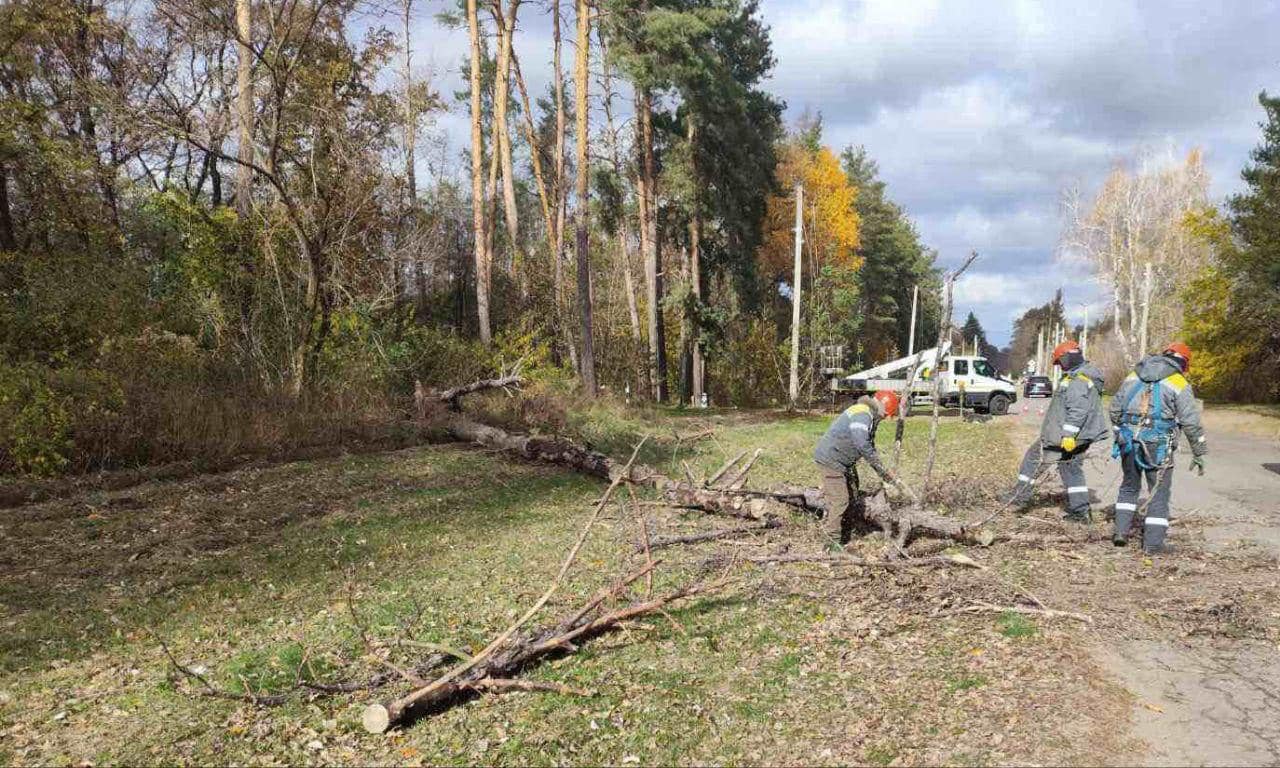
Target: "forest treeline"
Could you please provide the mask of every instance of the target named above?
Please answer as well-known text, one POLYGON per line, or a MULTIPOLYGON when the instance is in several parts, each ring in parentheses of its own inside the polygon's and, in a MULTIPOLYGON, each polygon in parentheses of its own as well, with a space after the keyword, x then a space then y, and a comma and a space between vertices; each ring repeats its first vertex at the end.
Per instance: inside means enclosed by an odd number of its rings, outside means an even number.
POLYGON ((786 129, 780 103, 760 86, 774 65, 768 30, 752 0, 466 1, 433 18, 419 0, 13 0, 0 7, 0 473, 48 474, 188 459, 211 461, 330 443, 397 439, 415 382, 452 383, 517 363, 542 386, 567 392, 679 404, 761 405, 786 401, 796 183, 804 185, 802 373, 807 393, 817 392, 820 349, 841 344, 846 364, 885 359, 907 348, 912 288, 921 286, 920 340, 937 336, 939 272, 902 208, 893 202, 866 151, 825 147, 818 116, 786 129), (412 49, 413 28, 428 22, 464 30, 470 42, 461 94, 440 93, 422 67, 432 52, 412 49), (450 148, 436 124, 447 111, 470 119, 469 145, 450 148), (552 72, 544 92, 529 89, 529 63, 552 72), (536 22, 552 29, 551 46, 520 31, 536 22))

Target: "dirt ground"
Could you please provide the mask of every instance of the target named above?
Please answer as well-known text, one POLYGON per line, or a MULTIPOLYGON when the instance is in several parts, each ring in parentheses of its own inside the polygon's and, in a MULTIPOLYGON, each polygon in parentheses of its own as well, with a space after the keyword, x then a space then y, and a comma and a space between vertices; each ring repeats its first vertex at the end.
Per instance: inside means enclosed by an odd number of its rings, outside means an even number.
MULTIPOLYGON (((1280 659, 1277 641, 1277 557, 1280 553, 1280 477, 1262 465, 1280 461, 1280 443, 1279 421, 1259 415, 1209 408, 1203 417, 1210 443, 1209 469, 1203 478, 1188 471, 1189 451, 1179 453, 1174 478, 1170 539, 1176 552, 1150 563, 1131 549, 1106 552, 1110 544, 1096 545, 1103 563, 1116 562, 1134 577, 1127 583, 1115 584, 1113 596, 1097 595, 1095 599, 1108 602, 1113 625, 1092 640, 1091 651, 1101 665, 1133 694, 1134 734, 1146 744, 1145 750, 1132 755, 1133 761, 1151 765, 1274 765, 1280 762, 1280 659)), ((1094 517, 1106 517, 1120 481, 1120 467, 1101 450, 1087 462, 1087 477, 1098 498, 1094 517)), ((1040 422, 1043 399, 1021 404, 1015 431, 1027 443, 1040 422)), ((1106 522, 1094 524, 1102 533, 1108 530, 1106 522)), ((1091 583, 1082 592, 1096 592, 1091 583)))

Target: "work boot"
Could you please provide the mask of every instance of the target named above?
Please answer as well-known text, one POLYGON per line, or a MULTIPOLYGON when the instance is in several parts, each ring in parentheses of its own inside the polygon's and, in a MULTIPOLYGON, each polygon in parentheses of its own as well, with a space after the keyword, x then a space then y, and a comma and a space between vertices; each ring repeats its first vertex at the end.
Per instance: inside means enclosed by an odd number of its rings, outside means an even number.
POLYGON ((1128 539, 1127 536, 1118 532, 1113 534, 1112 539, 1113 545, 1117 547, 1126 547, 1128 543, 1128 539))
POLYGON ((1144 544, 1143 549, 1144 556, 1170 555, 1174 554, 1176 550, 1174 546, 1168 543, 1164 543, 1159 545, 1150 545, 1144 544))
POLYGON ((1077 524, 1088 525, 1092 522, 1090 512, 1086 511, 1079 513, 1071 513, 1067 514, 1063 517, 1064 522, 1077 524))

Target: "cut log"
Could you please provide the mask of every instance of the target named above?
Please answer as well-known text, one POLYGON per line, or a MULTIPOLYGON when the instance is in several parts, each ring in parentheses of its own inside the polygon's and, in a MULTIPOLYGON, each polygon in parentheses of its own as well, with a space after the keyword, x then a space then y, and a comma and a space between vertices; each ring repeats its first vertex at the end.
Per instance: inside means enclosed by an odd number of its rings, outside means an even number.
POLYGON ((773 555, 744 558, 743 561, 758 564, 799 563, 821 563, 835 566, 881 568, 891 570, 899 570, 911 568, 940 566, 947 567, 964 567, 985 570, 984 566, 964 555, 943 555, 927 557, 892 560, 869 560, 844 553, 835 553, 822 555, 781 553, 773 555))

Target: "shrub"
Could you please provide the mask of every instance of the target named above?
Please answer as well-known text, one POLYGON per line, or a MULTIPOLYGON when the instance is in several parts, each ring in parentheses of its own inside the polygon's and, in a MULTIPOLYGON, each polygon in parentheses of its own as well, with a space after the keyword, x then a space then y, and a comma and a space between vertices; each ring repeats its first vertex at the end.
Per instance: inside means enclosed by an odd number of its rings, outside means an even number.
POLYGON ((748 407, 772 405, 786 401, 789 372, 789 343, 779 340, 777 327, 763 319, 753 318, 737 327, 731 327, 718 354, 711 357, 708 380, 713 402, 733 404, 748 407))
POLYGON ((81 426, 97 422, 110 423, 120 403, 118 388, 110 377, 100 372, 71 367, 55 369, 33 364, 17 367, 0 366, 0 473, 18 473, 46 476, 60 474, 71 466, 82 446, 80 439, 81 426))
POLYGON ((0 468, 44 476, 58 473, 66 466, 71 449, 70 420, 64 404, 37 372, 29 368, 0 368, 0 468))

